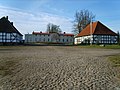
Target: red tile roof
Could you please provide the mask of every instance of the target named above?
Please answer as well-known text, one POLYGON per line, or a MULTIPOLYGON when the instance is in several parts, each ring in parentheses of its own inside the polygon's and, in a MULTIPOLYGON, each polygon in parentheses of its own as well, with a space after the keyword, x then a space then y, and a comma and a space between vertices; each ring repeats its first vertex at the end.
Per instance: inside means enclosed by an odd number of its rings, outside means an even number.
POLYGON ((49 35, 49 33, 45 32, 46 33, 40 32, 34 32, 31 34, 38 34, 45 35, 49 35))
POLYGON ((74 36, 74 34, 62 34, 65 36, 74 36))
POLYGON ((117 34, 104 25, 100 22, 98 20, 97 22, 93 22, 92 25, 92 31, 90 31, 90 24, 86 26, 87 27, 83 29, 77 36, 77 37, 91 35, 89 34, 98 35, 117 35, 117 34))
MULTIPOLYGON (((36 34, 45 35, 49 35, 51 33, 46 32, 42 33, 44 32, 34 32, 31 34, 36 34)), ((69 36, 74 36, 74 34, 63 33, 63 34, 60 35, 69 36)))

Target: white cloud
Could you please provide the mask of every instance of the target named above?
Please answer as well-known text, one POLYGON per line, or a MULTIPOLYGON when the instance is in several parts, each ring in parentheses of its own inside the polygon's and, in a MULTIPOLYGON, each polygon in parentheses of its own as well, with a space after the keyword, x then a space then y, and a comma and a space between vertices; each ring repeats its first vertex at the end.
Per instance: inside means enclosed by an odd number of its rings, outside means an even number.
POLYGON ((30 12, 28 12, 14 8, 7 7, 1 6, 0 7, 0 18, 4 16, 9 16, 9 20, 14 23, 15 27, 23 34, 30 33, 32 33, 32 31, 46 31, 46 27, 48 26, 45 26, 49 23, 54 23, 52 24, 60 25, 60 27, 64 33, 65 30, 65 32, 69 32, 69 34, 72 30, 72 25, 71 21, 73 21, 69 18, 63 17, 64 16, 55 15, 43 12, 36 13, 30 12))

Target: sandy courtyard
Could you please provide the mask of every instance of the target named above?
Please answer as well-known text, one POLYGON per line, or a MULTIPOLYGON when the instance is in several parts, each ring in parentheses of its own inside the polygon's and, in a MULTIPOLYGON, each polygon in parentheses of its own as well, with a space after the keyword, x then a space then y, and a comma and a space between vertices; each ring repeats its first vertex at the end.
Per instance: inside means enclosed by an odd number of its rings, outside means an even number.
POLYGON ((116 54, 120 53, 120 50, 104 49, 98 49, 82 48, 74 46, 73 47, 67 46, 28 46, 2 47, 1 45, 0 50, 0 62, 2 62, 6 60, 9 61, 13 61, 17 62, 13 66, 9 68, 12 72, 13 73, 4 76, 0 75, 0 90, 120 90, 120 68, 118 67, 113 67, 113 66, 109 60, 107 60, 107 56, 116 54))

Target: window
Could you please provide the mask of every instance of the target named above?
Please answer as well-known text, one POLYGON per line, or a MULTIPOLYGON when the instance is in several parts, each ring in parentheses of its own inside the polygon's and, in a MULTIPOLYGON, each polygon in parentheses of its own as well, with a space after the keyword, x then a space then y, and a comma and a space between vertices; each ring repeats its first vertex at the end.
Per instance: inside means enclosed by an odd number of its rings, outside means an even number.
POLYGON ((30 38, 30 43, 32 40, 32 38, 30 38))
POLYGON ((49 37, 48 40, 49 42, 49 37))
POLYGON ((39 41, 41 41, 41 38, 39 38, 39 41))
POLYGON ((37 38, 35 38, 35 41, 37 41, 37 38))
POLYGON ((7 37, 8 40, 10 38, 10 34, 8 32, 7 37))
POLYGON ((44 37, 44 41, 45 43, 45 39, 44 37))
POLYGON ((63 41, 64 43, 64 38, 63 41))
POLYGON ((67 41, 68 43, 68 38, 67 41))
POLYGON ((77 42, 80 42, 80 39, 77 39, 77 42))

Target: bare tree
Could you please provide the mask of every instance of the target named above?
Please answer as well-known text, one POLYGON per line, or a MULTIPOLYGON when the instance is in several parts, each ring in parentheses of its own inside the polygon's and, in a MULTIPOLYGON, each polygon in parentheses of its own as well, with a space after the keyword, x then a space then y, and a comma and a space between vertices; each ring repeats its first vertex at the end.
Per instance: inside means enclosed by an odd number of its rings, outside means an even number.
POLYGON ((53 42, 58 42, 60 37, 59 38, 59 33, 60 35, 61 31, 60 27, 51 23, 50 22, 47 26, 47 32, 52 33, 51 36, 52 43, 53 42))
POLYGON ((51 23, 50 22, 47 26, 47 32, 54 33, 61 33, 61 31, 60 26, 55 25, 51 23))
POLYGON ((87 10, 81 10, 79 13, 78 10, 75 14, 74 27, 73 33, 74 32, 76 34, 80 33, 82 30, 83 29, 89 24, 91 23, 89 22, 91 22, 95 19, 95 15, 91 14, 93 13, 87 10))
POLYGON ((52 34, 51 38, 52 42, 59 42, 60 37, 58 33, 52 33, 52 34))

